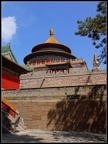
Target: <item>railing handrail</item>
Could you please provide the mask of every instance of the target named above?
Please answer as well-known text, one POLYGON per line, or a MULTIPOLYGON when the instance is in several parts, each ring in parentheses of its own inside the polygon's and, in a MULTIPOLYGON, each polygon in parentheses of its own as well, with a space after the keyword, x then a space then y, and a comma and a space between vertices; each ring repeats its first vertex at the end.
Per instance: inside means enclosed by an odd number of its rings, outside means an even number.
POLYGON ((2 98, 2 102, 12 109, 13 111, 17 113, 17 110, 15 106, 14 106, 10 103, 4 98, 2 98))
MULTIPOLYGON (((12 123, 14 123, 14 127, 16 125, 24 130, 26 130, 18 123, 15 122, 19 119, 18 118, 23 119, 19 116, 18 115, 17 120, 16 118, 15 121, 10 117, 8 116, 6 111, 2 109, 2 112, 4 112, 6 117, 11 120, 12 123)), ((2 123, 2 127, 3 125, 7 130, 11 132, 9 129, 7 129, 2 123)))

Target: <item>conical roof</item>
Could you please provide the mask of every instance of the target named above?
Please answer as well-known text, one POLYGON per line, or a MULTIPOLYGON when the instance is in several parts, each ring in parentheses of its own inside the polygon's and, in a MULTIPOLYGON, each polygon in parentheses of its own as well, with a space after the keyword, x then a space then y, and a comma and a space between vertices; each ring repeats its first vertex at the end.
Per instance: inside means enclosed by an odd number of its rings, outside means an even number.
POLYGON ((50 36, 46 41, 45 43, 54 43, 58 44, 58 41, 55 39, 54 34, 54 30, 52 28, 50 31, 50 36))
POLYGON ((55 30, 51 29, 49 30, 50 34, 49 38, 43 43, 37 45, 32 48, 32 52, 34 52, 38 51, 43 48, 50 47, 57 47, 63 50, 64 51, 69 52, 67 53, 71 53, 71 52, 70 48, 62 44, 61 44, 55 39, 54 35, 54 31, 55 30))
POLYGON ((54 30, 52 29, 50 29, 50 35, 48 39, 43 43, 37 45, 33 47, 31 53, 24 57, 24 63, 26 64, 29 60, 34 58, 34 59, 38 56, 42 56, 46 55, 44 56, 48 55, 46 56, 53 55, 62 56, 68 58, 76 59, 76 56, 72 55, 71 53, 71 49, 68 47, 62 44, 61 44, 55 39, 54 34, 54 30))

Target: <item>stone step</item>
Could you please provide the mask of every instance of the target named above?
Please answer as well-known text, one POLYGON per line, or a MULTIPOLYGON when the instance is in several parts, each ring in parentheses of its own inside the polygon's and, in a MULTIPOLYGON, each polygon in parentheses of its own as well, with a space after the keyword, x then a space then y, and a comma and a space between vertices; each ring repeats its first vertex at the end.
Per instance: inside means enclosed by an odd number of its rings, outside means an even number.
POLYGON ((22 131, 25 131, 26 129, 26 125, 25 128, 20 126, 15 126, 14 129, 14 133, 22 131))

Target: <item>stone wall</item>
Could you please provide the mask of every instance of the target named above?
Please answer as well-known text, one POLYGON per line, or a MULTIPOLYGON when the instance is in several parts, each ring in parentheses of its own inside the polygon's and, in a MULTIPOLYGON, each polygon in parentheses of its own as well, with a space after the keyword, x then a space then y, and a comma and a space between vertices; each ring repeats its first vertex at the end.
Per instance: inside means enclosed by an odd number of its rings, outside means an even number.
POLYGON ((24 75, 23 74, 20 78, 20 88, 34 88, 55 87, 72 86, 90 85, 92 85, 106 84, 106 71, 96 72, 77 73, 70 73, 68 74, 67 72, 63 73, 55 74, 56 73, 50 74, 46 74, 45 71, 41 71, 41 73, 37 71, 38 72, 31 73, 24 75))
POLYGON ((74 86, 70 87, 66 86, 65 87, 41 88, 28 89, 12 90, 3 90, 2 93, 2 97, 4 97, 16 107, 20 112, 21 117, 25 118, 24 119, 25 124, 28 129, 56 130, 65 131, 87 131, 95 133, 105 133, 106 131, 106 85, 88 85, 84 86, 74 86))

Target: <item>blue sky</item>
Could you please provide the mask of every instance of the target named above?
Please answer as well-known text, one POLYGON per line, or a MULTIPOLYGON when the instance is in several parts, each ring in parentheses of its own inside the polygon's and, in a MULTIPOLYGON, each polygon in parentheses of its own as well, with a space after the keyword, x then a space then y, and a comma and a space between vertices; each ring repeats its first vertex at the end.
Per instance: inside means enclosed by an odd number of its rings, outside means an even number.
MULTIPOLYGON (((77 58, 81 58, 86 61, 89 71, 93 68, 92 62, 93 58, 94 53, 95 54, 99 55, 100 53, 100 49, 96 49, 92 44, 92 40, 86 37, 78 36, 80 35, 75 35, 75 31, 78 31, 78 27, 77 20, 84 20, 89 16, 93 18, 95 17, 97 13, 96 10, 98 2, 99 1, 49 1, 39 1, 14 1, 2 2, 2 46, 8 45, 6 44, 10 42, 11 48, 19 64, 23 65, 24 64, 23 59, 26 55, 30 54, 33 47, 38 44, 43 43, 48 39, 49 35, 49 31, 50 29, 54 29, 54 36, 58 42, 67 46, 71 49, 73 56, 74 54, 77 58)), ((100 68, 103 69, 107 66, 101 63, 100 68)))

